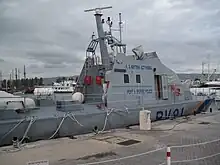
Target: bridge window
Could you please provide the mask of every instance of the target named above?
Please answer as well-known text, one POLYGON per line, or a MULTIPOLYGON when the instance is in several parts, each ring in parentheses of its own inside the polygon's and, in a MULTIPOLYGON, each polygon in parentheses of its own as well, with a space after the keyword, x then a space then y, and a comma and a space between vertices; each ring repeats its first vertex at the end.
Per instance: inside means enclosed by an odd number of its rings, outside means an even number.
POLYGON ((140 75, 136 75, 136 83, 141 83, 141 79, 140 75))
POLYGON ((129 83, 129 75, 128 74, 124 74, 124 83, 129 83))

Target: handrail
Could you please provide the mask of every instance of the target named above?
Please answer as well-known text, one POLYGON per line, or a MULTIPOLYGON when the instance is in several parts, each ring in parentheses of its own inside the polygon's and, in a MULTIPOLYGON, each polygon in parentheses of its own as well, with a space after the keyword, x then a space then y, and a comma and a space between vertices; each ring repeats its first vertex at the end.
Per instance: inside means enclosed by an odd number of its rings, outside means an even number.
MULTIPOLYGON (((0 99, 7 98, 16 98, 14 99, 19 98, 35 98, 40 96, 30 95, 20 94, 22 95, 17 95, 11 96, 1 97, 0 95, 0 99)), ((114 93, 110 95, 128 95, 132 96, 133 95, 139 96, 143 96, 146 95, 141 93, 137 94, 135 93, 127 94, 126 92, 124 93, 120 92, 122 93, 114 93)), ((104 94, 99 93, 101 94, 84 94, 84 96, 101 96, 104 94)), ((154 94, 153 95, 160 92, 161 94, 162 92, 162 90, 158 92, 158 91, 153 90, 152 93, 148 93, 150 94, 154 94)), ((168 95, 172 94, 173 96, 173 92, 171 91, 166 92, 168 93, 168 95)), ((196 96, 198 95, 195 95, 201 92, 197 92, 196 94, 192 95, 190 96, 196 96)), ((54 93, 49 96, 58 95, 60 94, 56 94, 54 93)), ((42 95, 40 95, 44 97, 45 96, 45 97, 49 95, 42 95)), ((72 95, 72 93, 69 93, 69 94, 66 94, 70 96, 70 94, 72 95)), ((182 91, 181 94, 182 95, 183 95, 182 91)), ((190 92, 189 90, 188 92, 190 92)))
MULTIPOLYGON (((49 96, 47 95, 36 96, 32 95, 18 95, 12 96, 0 97, 0 100, 5 100, 9 99, 16 100, 21 100, 27 98, 40 100, 41 99, 49 99, 49 98, 55 101, 64 100, 72 100, 71 94, 67 94, 66 96, 62 96, 58 94, 53 94, 49 96)), ((122 100, 131 100, 132 97, 139 97, 139 98, 135 100, 139 100, 144 101, 149 100, 149 102, 151 98, 147 98, 147 95, 153 95, 152 100, 165 100, 167 99, 162 99, 162 95, 160 99, 157 99, 157 95, 158 91, 152 91, 152 93, 147 94, 141 93, 137 94, 131 93, 132 94, 123 93, 119 93, 107 94, 107 97, 113 97, 113 94, 116 98, 117 96, 123 98, 122 100)), ((168 91, 167 94, 169 99, 167 100, 173 100, 174 98, 175 97, 175 101, 184 100, 183 95, 184 97, 183 92, 180 96, 174 96, 174 95, 172 91, 168 91), (180 98, 179 100, 176 98, 180 98)), ((94 100, 98 99, 102 99, 103 94, 99 93, 101 94, 85 94, 84 97, 86 98, 90 97, 94 99, 94 100)), ((206 95, 202 96, 196 95, 189 95, 190 97, 192 96, 193 100, 197 99, 198 100, 203 100, 209 96, 206 95)), ((89 102, 92 101, 91 99, 89 102)), ((162 91, 161 92, 162 94, 162 91)))

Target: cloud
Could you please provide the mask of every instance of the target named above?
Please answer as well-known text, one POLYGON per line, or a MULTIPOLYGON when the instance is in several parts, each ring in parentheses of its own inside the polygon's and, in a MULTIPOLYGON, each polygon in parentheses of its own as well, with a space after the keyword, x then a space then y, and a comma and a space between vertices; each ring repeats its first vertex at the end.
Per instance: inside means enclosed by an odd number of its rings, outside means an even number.
POLYGON ((48 64, 55 64, 66 63, 75 64, 84 62, 83 61, 83 59, 73 54, 70 53, 72 52, 65 52, 64 50, 58 51, 57 52, 55 48, 55 50, 47 51, 46 50, 42 52, 42 51, 27 52, 27 57, 28 55, 29 59, 36 60, 36 61, 48 64), (75 58, 72 58, 73 57, 75 58))
MULTIPOLYGON (((97 1, 86 0, 82 1, 62 0, 1 0, 0 3, 0 68, 7 76, 14 67, 23 69, 23 65, 27 65, 27 70, 28 76, 41 76, 46 77, 79 74, 85 58, 85 51, 89 43, 92 32, 96 32, 96 27, 93 13, 84 13, 84 9, 112 5, 113 9, 104 11, 104 19, 108 16, 112 16, 114 28, 117 28, 118 13, 122 11, 122 18, 125 23, 123 26, 123 40, 127 45, 129 55, 132 48, 141 44, 146 51, 157 51, 159 56, 164 63, 177 72, 201 72, 201 65, 202 61, 207 61, 207 56, 210 55, 211 66, 216 66, 220 62, 220 58, 219 54, 220 50, 220 0, 214 0, 136 0, 130 1, 124 0, 118 1, 96 0, 97 1)), ((119 33, 115 33, 117 37, 119 33)))

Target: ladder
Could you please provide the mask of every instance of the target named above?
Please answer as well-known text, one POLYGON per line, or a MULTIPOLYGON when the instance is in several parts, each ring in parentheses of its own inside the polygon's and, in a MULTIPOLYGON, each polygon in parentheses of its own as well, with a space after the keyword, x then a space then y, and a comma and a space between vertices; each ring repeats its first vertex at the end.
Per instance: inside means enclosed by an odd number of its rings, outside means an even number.
POLYGON ((88 52, 95 53, 96 47, 97 49, 98 41, 99 40, 92 40, 89 45, 86 51, 88 52))

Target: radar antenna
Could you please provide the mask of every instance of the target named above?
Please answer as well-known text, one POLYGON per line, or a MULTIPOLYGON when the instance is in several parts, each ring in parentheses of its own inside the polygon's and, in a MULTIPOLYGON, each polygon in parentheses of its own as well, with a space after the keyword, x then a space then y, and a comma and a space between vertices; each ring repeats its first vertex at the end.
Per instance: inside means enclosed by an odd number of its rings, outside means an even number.
POLYGON ((101 55, 102 65, 104 65, 106 71, 110 69, 110 60, 106 44, 105 43, 105 39, 106 37, 104 32, 103 27, 104 20, 100 18, 102 17, 102 15, 101 11, 105 9, 109 9, 113 7, 112 6, 108 6, 106 7, 96 8, 85 10, 83 11, 86 12, 95 11, 95 15, 97 27, 98 37, 100 47, 100 51, 101 55))
POLYGON ((108 9, 112 8, 112 6, 108 6, 106 7, 96 8, 84 10, 84 12, 96 11, 95 12, 95 14, 101 14, 101 10, 108 9))

